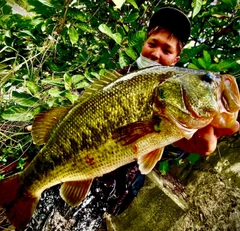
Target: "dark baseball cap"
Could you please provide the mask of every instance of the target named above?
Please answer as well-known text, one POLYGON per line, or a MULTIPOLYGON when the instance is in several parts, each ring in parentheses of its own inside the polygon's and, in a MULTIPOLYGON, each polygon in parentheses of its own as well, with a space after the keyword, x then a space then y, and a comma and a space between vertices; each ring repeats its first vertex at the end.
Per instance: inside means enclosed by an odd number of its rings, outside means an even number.
POLYGON ((185 45, 190 35, 191 26, 189 18, 180 10, 172 7, 164 7, 154 13, 150 21, 148 29, 148 32, 152 29, 158 26, 161 26, 165 28, 171 32, 181 41, 182 41, 185 45))

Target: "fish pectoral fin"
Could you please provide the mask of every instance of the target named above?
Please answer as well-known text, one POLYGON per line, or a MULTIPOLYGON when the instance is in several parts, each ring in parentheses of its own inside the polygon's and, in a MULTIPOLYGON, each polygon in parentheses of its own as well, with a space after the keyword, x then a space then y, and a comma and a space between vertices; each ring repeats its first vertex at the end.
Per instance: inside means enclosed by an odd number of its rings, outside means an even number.
POLYGON ((72 107, 71 106, 69 107, 64 107, 54 108, 42 113, 38 114, 35 118, 33 122, 32 129, 32 134, 33 142, 37 144, 43 144, 47 142, 49 138, 49 136, 51 132, 57 123, 69 112, 72 107))
POLYGON ((163 148, 157 149, 145 155, 138 158, 138 163, 140 172, 143 174, 147 174, 153 169, 157 162, 161 159, 164 150, 164 146, 163 148))
POLYGON ((156 127, 157 126, 159 125, 160 121, 160 119, 153 120, 136 122, 129 124, 125 126, 121 127, 117 129, 112 132, 112 138, 119 142, 121 142, 124 146, 127 145, 131 144, 135 142, 140 138, 148 134, 150 134, 156 132, 157 132, 156 127))
POLYGON ((60 192, 60 194, 63 200, 67 203, 72 206, 76 206, 80 204, 84 199, 87 195, 89 191, 93 180, 91 179, 89 180, 81 181, 77 181, 65 182, 61 185, 60 192))

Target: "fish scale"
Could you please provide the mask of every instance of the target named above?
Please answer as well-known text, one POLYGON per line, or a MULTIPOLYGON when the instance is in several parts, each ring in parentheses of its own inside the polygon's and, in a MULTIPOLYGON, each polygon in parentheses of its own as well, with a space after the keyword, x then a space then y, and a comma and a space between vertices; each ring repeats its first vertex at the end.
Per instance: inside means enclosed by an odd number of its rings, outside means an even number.
POLYGON ((7 217, 16 228, 22 229, 27 225, 37 204, 39 198, 43 190, 57 184, 62 183, 60 194, 66 202, 73 206, 78 205, 88 193, 93 179, 114 170, 119 167, 134 161, 138 162, 140 171, 144 174, 148 174, 161 158, 165 146, 170 144, 184 137, 188 139, 199 129, 211 123, 218 124, 219 127, 232 126, 236 122, 237 114, 240 108, 240 99, 238 87, 233 76, 216 74, 201 70, 193 70, 185 68, 155 66, 130 73, 124 76, 120 76, 113 73, 108 73, 100 80, 93 84, 73 106, 62 108, 55 108, 40 114, 34 119, 32 133, 33 141, 38 144, 44 144, 44 146, 24 171, 0 182, 1 189, 0 194, 0 205, 6 208, 7 217), (22 216, 16 215, 21 211, 22 216))

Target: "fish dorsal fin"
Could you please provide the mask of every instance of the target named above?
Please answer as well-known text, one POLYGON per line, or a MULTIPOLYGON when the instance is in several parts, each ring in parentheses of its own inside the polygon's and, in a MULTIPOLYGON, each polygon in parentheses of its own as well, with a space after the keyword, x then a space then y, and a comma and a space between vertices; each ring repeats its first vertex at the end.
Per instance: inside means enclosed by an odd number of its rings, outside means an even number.
POLYGON ((117 79, 123 76, 116 71, 112 71, 105 70, 105 74, 103 75, 99 75, 100 77, 100 79, 98 79, 94 80, 94 81, 89 88, 86 89, 81 97, 81 100, 83 100, 83 98, 87 98, 90 97, 100 90, 104 88, 106 86, 113 82, 117 79))
POLYGON ((92 183, 92 179, 88 180, 82 181, 77 181, 65 182, 61 185, 60 192, 60 194, 63 200, 67 203, 72 206, 76 206, 80 204, 87 195, 90 189, 92 183))
POLYGON ((123 76, 123 75, 118 72, 114 70, 113 71, 105 70, 105 75, 103 75, 103 79, 105 77, 107 77, 108 79, 115 80, 123 76))
POLYGON ((33 122, 32 129, 32 134, 33 142, 40 145, 41 144, 43 144, 47 142, 49 138, 49 136, 51 132, 56 125, 69 111, 72 107, 72 106, 68 107, 62 107, 54 108, 39 114, 36 116, 33 122))
POLYGON ((145 155, 138 158, 138 163, 140 172, 143 174, 147 174, 153 169, 157 162, 161 159, 164 150, 164 146, 163 148, 157 149, 145 155))

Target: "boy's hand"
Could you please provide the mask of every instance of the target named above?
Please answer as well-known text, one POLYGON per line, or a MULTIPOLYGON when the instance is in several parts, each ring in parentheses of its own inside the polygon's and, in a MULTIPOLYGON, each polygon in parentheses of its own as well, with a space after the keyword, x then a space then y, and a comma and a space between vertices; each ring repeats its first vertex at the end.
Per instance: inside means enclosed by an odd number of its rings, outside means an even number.
POLYGON ((187 152, 192 153, 197 153, 203 156, 207 156, 214 152, 217 146, 217 139, 222 136, 232 135, 233 134, 238 131, 239 131, 239 122, 237 122, 230 128, 214 128, 213 126, 209 125, 201 129, 200 129, 194 134, 192 138, 188 140, 184 138, 174 143, 174 145, 175 145, 187 152))

